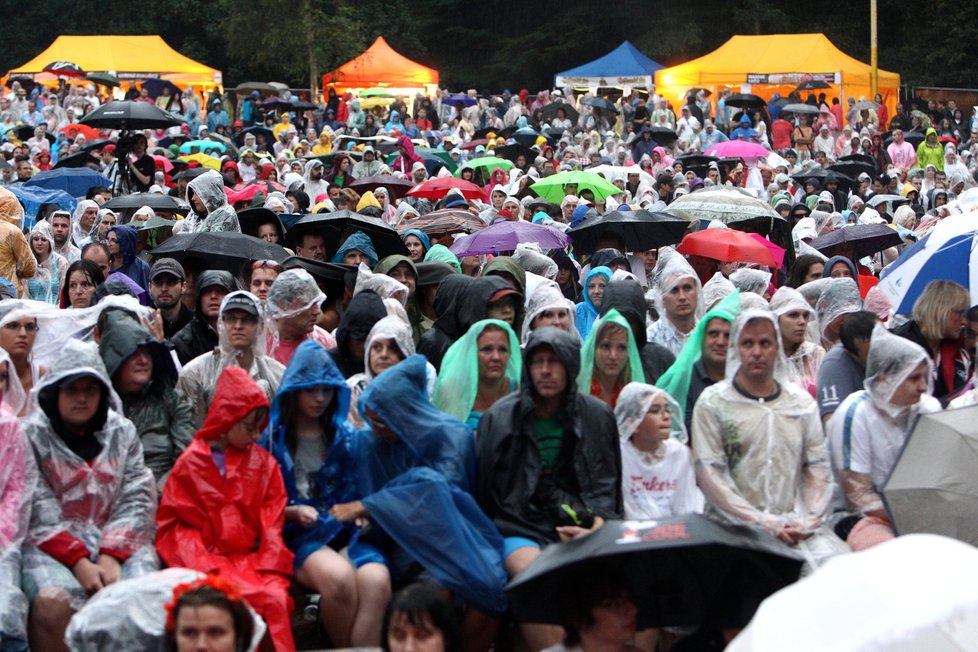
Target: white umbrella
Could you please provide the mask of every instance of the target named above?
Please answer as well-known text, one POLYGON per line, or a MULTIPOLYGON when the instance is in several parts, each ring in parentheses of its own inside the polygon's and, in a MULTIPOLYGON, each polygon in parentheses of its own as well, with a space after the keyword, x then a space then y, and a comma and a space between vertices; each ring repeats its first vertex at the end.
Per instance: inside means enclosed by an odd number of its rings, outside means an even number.
POLYGON ((978 549, 956 540, 935 535, 916 534, 900 537, 863 552, 847 554, 832 559, 810 576, 772 595, 762 603, 748 627, 726 648, 728 652, 761 652, 790 650, 794 652, 903 652, 973 650, 978 639, 978 584, 968 579, 978 576, 978 549))
POLYGON ((643 170, 638 165, 632 166, 618 166, 604 164, 596 166, 589 167, 584 171, 600 174, 610 181, 619 176, 627 180, 627 174, 639 174, 640 180, 652 185, 655 183, 655 178, 651 175, 643 170))
POLYGON ((718 221, 729 224, 761 218, 782 219, 770 204, 755 198, 743 190, 730 188, 729 189, 701 190, 681 196, 667 206, 666 212, 692 221, 701 219, 718 221))

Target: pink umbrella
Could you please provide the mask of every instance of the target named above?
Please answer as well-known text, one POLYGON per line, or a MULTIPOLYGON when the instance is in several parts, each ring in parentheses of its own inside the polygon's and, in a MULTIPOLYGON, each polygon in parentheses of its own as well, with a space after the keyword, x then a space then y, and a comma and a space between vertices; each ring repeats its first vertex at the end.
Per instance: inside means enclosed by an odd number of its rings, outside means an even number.
POLYGON ((727 142, 717 143, 706 150, 705 154, 711 156, 715 156, 723 158, 765 158, 771 153, 768 149, 759 144, 748 141, 738 140, 732 140, 727 142))
POLYGON ((755 233, 749 233, 750 237, 762 244, 770 251, 776 263, 776 267, 779 269, 783 266, 784 262, 785 249, 771 242, 759 234, 755 233))
POLYGON ((153 155, 152 157, 156 163, 162 165, 164 173, 168 174, 174 167, 171 161, 164 156, 158 155, 153 155))

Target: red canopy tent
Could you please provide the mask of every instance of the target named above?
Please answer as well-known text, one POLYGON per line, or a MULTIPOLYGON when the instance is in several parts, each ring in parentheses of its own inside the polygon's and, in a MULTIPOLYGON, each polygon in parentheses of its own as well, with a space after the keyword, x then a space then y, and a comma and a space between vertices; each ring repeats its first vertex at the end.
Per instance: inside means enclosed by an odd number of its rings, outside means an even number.
POLYGON ((323 88, 334 87, 340 92, 350 89, 359 89, 375 87, 384 87, 400 89, 424 89, 430 93, 438 86, 439 76, 437 71, 412 61, 392 49, 383 37, 378 37, 372 45, 362 54, 323 76, 323 88))

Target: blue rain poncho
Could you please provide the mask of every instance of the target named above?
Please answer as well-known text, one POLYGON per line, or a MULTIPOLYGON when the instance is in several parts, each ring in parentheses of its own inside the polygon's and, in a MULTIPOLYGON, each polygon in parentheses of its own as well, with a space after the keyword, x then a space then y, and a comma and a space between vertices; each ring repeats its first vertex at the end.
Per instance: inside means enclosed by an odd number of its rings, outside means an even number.
POLYGON ((356 250, 364 254, 367 258, 371 269, 377 265, 378 259, 378 255, 372 242, 366 234, 358 231, 350 235, 342 244, 330 262, 337 263, 343 263, 345 255, 350 251, 356 250))
POLYGON ((443 358, 434 393, 433 402, 437 408, 472 427, 476 425, 481 414, 474 414, 472 410, 479 388, 479 365, 478 340, 484 330, 491 325, 500 328, 506 333, 509 343, 510 353, 505 372, 510 384, 510 391, 516 390, 522 371, 522 362, 519 344, 515 334, 506 322, 490 319, 479 321, 472 325, 463 337, 456 341, 448 350, 443 358))
POLYGON ((379 374, 365 390, 359 401, 359 408, 366 421, 368 410, 397 436, 397 441, 391 442, 378 437, 369 428, 361 431, 359 470, 362 501, 371 520, 396 543, 400 550, 391 555, 395 574, 416 561, 439 582, 464 601, 487 613, 500 615, 506 608, 502 537, 479 507, 470 493, 474 484, 476 460, 473 435, 468 427, 438 410, 426 397, 426 361, 422 355, 414 355, 379 374))
POLYGON ((373 562, 383 563, 384 559, 375 548, 358 540, 360 530, 355 524, 337 521, 328 511, 333 505, 355 501, 357 493, 355 446, 356 435, 346 422, 350 399, 350 390, 328 352, 317 342, 308 340, 301 343, 293 356, 271 403, 269 423, 260 445, 271 453, 279 464, 288 498, 288 506, 310 505, 319 512, 317 523, 309 529, 295 522, 286 522, 283 534, 286 544, 295 554, 294 568, 299 569, 307 558, 343 532, 350 537, 348 554, 356 567, 373 562), (327 453, 321 466, 309 483, 309 495, 303 498, 298 487, 296 461, 289 445, 288 412, 297 391, 322 386, 332 388, 334 396, 327 410, 329 423, 323 426, 332 432, 332 440, 327 443, 327 453))
POLYGON ((609 283, 612 275, 610 268, 603 266, 598 266, 590 270, 585 279, 582 295, 582 301, 576 305, 575 313, 576 315, 576 327, 582 339, 586 339, 595 321, 598 317, 601 308, 597 307, 592 303, 588 294, 588 288, 590 283, 594 277, 599 275, 604 276, 609 283))

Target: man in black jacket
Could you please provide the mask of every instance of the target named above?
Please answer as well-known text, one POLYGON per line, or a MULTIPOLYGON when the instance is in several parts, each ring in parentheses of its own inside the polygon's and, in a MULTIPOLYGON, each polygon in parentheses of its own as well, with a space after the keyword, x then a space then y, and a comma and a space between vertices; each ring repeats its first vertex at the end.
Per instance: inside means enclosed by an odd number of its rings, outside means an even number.
MULTIPOLYGON (((605 519, 622 518, 621 462, 615 418, 610 409, 600 400, 578 392, 576 381, 580 366, 580 342, 577 336, 551 326, 532 331, 524 351, 525 362, 521 388, 496 402, 480 419, 477 434, 477 500, 504 537, 505 570, 512 577, 524 569, 539 555, 542 545, 581 537, 602 526, 605 519)), ((530 650, 541 650, 562 640, 560 627, 529 623, 521 631, 530 650)))
POLYGON ((196 310, 192 320, 173 336, 170 340, 181 364, 185 365, 198 356, 211 351, 218 345, 217 320, 223 298, 237 288, 234 278, 228 271, 209 270, 200 274, 197 281, 197 291, 196 310))

